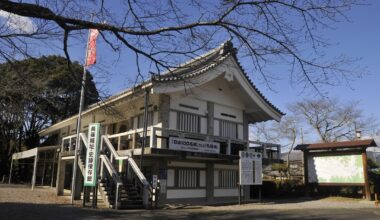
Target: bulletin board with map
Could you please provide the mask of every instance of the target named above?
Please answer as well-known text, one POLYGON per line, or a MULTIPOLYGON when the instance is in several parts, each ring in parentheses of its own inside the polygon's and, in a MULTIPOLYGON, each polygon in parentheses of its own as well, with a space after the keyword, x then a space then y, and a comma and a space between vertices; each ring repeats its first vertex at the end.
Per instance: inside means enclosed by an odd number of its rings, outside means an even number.
POLYGON ((319 183, 338 184, 363 184, 365 183, 363 167, 363 162, 362 155, 346 155, 324 156, 314 156, 310 155, 308 158, 308 179, 310 183, 319 183))

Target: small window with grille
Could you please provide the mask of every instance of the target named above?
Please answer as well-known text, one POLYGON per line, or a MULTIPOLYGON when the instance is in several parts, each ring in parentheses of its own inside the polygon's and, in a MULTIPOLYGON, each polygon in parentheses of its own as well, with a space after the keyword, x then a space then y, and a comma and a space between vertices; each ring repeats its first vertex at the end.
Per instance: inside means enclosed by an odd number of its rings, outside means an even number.
POLYGON ((194 114, 182 112, 178 112, 177 117, 177 129, 183 131, 197 133, 199 133, 200 129, 200 116, 194 114))
POLYGON ((234 170, 219 170, 219 187, 222 188, 235 188, 237 184, 238 180, 238 171, 234 170))
POLYGON ((238 136, 237 131, 238 133, 237 125, 238 124, 233 122, 222 120, 220 120, 220 136, 225 137, 231 138, 235 138, 235 140, 238 136))
POLYGON ((199 184, 199 170, 195 169, 184 169, 182 168, 177 170, 178 173, 177 178, 177 187, 180 188, 197 188, 199 184))

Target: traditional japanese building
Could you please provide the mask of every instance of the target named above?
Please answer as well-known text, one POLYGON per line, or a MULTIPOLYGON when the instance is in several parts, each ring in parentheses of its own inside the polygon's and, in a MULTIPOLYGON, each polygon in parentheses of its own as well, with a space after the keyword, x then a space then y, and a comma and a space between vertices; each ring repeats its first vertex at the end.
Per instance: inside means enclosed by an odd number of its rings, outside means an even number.
MULTIPOLYGON (((91 105, 82 114, 81 140, 79 146, 80 152, 76 198, 80 199, 80 194, 83 183, 85 152, 88 144, 87 136, 89 123, 101 123, 101 153, 99 161, 100 171, 99 175, 100 181, 99 193, 108 205, 115 207, 132 207, 142 203, 146 204, 150 197, 152 176, 157 174, 160 187, 158 199, 160 203, 171 202, 205 202, 209 203, 232 200, 236 201, 238 194, 238 152, 250 147, 249 134, 249 124, 270 120, 280 121, 283 113, 267 100, 253 84, 237 60, 236 50, 229 41, 219 47, 170 71, 161 74, 133 88, 124 91, 101 102, 91 105), (147 139, 143 140, 144 111, 147 106, 147 139), (137 166, 143 157, 142 167, 137 166), (148 105, 143 104, 147 97, 148 105)), ((56 186, 58 195, 62 195, 64 188, 70 185, 72 168, 74 157, 76 127, 78 115, 72 117, 55 124, 40 132, 41 136, 58 135, 60 142, 56 186)), ((254 149, 263 153, 265 162, 272 159, 279 159, 280 149, 270 149, 270 155, 265 147, 257 147, 257 142, 254 149)), ((249 189, 244 189, 245 198, 249 198, 249 189)))

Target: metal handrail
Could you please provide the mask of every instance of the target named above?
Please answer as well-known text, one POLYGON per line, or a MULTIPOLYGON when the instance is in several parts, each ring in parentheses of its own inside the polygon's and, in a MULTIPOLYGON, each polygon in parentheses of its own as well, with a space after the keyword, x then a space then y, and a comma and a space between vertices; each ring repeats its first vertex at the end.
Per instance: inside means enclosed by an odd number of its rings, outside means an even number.
POLYGON ((112 144, 109 140, 108 135, 102 135, 101 141, 102 143, 101 145, 102 147, 104 142, 105 144, 112 154, 115 159, 118 160, 124 160, 129 158, 129 156, 120 156, 114 148, 112 144))
POLYGON ((67 136, 62 138, 62 141, 73 138, 77 137, 76 136, 76 134, 72 134, 74 135, 67 136))
POLYGON ((142 173, 140 169, 136 163, 133 158, 129 158, 128 161, 129 164, 135 173, 138 178, 139 178, 140 182, 144 185, 150 185, 143 173, 142 173))
POLYGON ((85 147, 88 148, 88 140, 85 134, 83 133, 78 134, 80 135, 80 138, 84 144, 85 147))
MULTIPOLYGON (((143 200, 144 206, 148 204, 149 195, 149 191, 151 193, 152 192, 152 188, 151 186, 142 172, 132 157, 128 156, 120 156, 116 150, 114 148, 112 144, 109 140, 109 135, 102 135, 102 147, 104 143, 110 151, 113 157, 117 160, 127 160, 128 163, 132 169, 132 170, 138 178, 143 185, 144 189, 143 190, 143 200)), ((115 182, 121 181, 119 176, 112 164, 109 160, 105 155, 101 155, 101 158, 105 158, 103 160, 109 162, 108 166, 111 166, 108 168, 112 169, 112 177, 118 178, 114 180, 117 181, 115 182)), ((118 199, 118 187, 117 189, 117 193, 116 202, 118 199)))
MULTIPOLYGON (((109 139, 116 138, 123 136, 131 135, 135 133, 141 133, 143 132, 143 128, 139 128, 141 129, 136 129, 120 133, 109 135, 108 136, 109 139)), ((150 128, 152 127, 148 127, 148 131, 150 131, 150 128)))
POLYGON ((115 207, 118 208, 119 192, 119 187, 123 185, 122 181, 119 176, 117 172, 113 166, 112 165, 108 158, 104 155, 100 155, 100 159, 102 163, 103 164, 104 164, 108 172, 112 178, 115 184, 116 184, 115 201, 115 207))
POLYGON ((149 182, 147 180, 143 173, 141 171, 132 157, 130 157, 127 161, 135 174, 143 185, 143 205, 147 207, 149 203, 149 196, 150 198, 153 194, 153 189, 149 182))

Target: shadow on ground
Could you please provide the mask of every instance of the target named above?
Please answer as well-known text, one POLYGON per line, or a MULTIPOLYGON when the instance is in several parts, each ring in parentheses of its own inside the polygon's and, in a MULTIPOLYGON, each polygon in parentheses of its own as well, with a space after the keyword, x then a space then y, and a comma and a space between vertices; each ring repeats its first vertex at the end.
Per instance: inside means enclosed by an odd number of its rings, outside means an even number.
POLYGON ((322 220, 327 219, 380 219, 380 211, 372 209, 349 210, 349 209, 322 209, 315 210, 311 209, 305 210, 234 210, 220 210, 188 209, 175 210, 177 209, 167 210, 120 210, 94 209, 84 208, 67 205, 34 204, 20 203, 0 203, 0 215, 2 220, 10 219, 14 220, 21 219, 47 219, 51 220, 70 219, 131 219, 135 220, 144 219, 157 219, 161 220, 168 219, 193 219, 191 220, 210 219, 220 220, 227 219, 304 219, 322 220))

